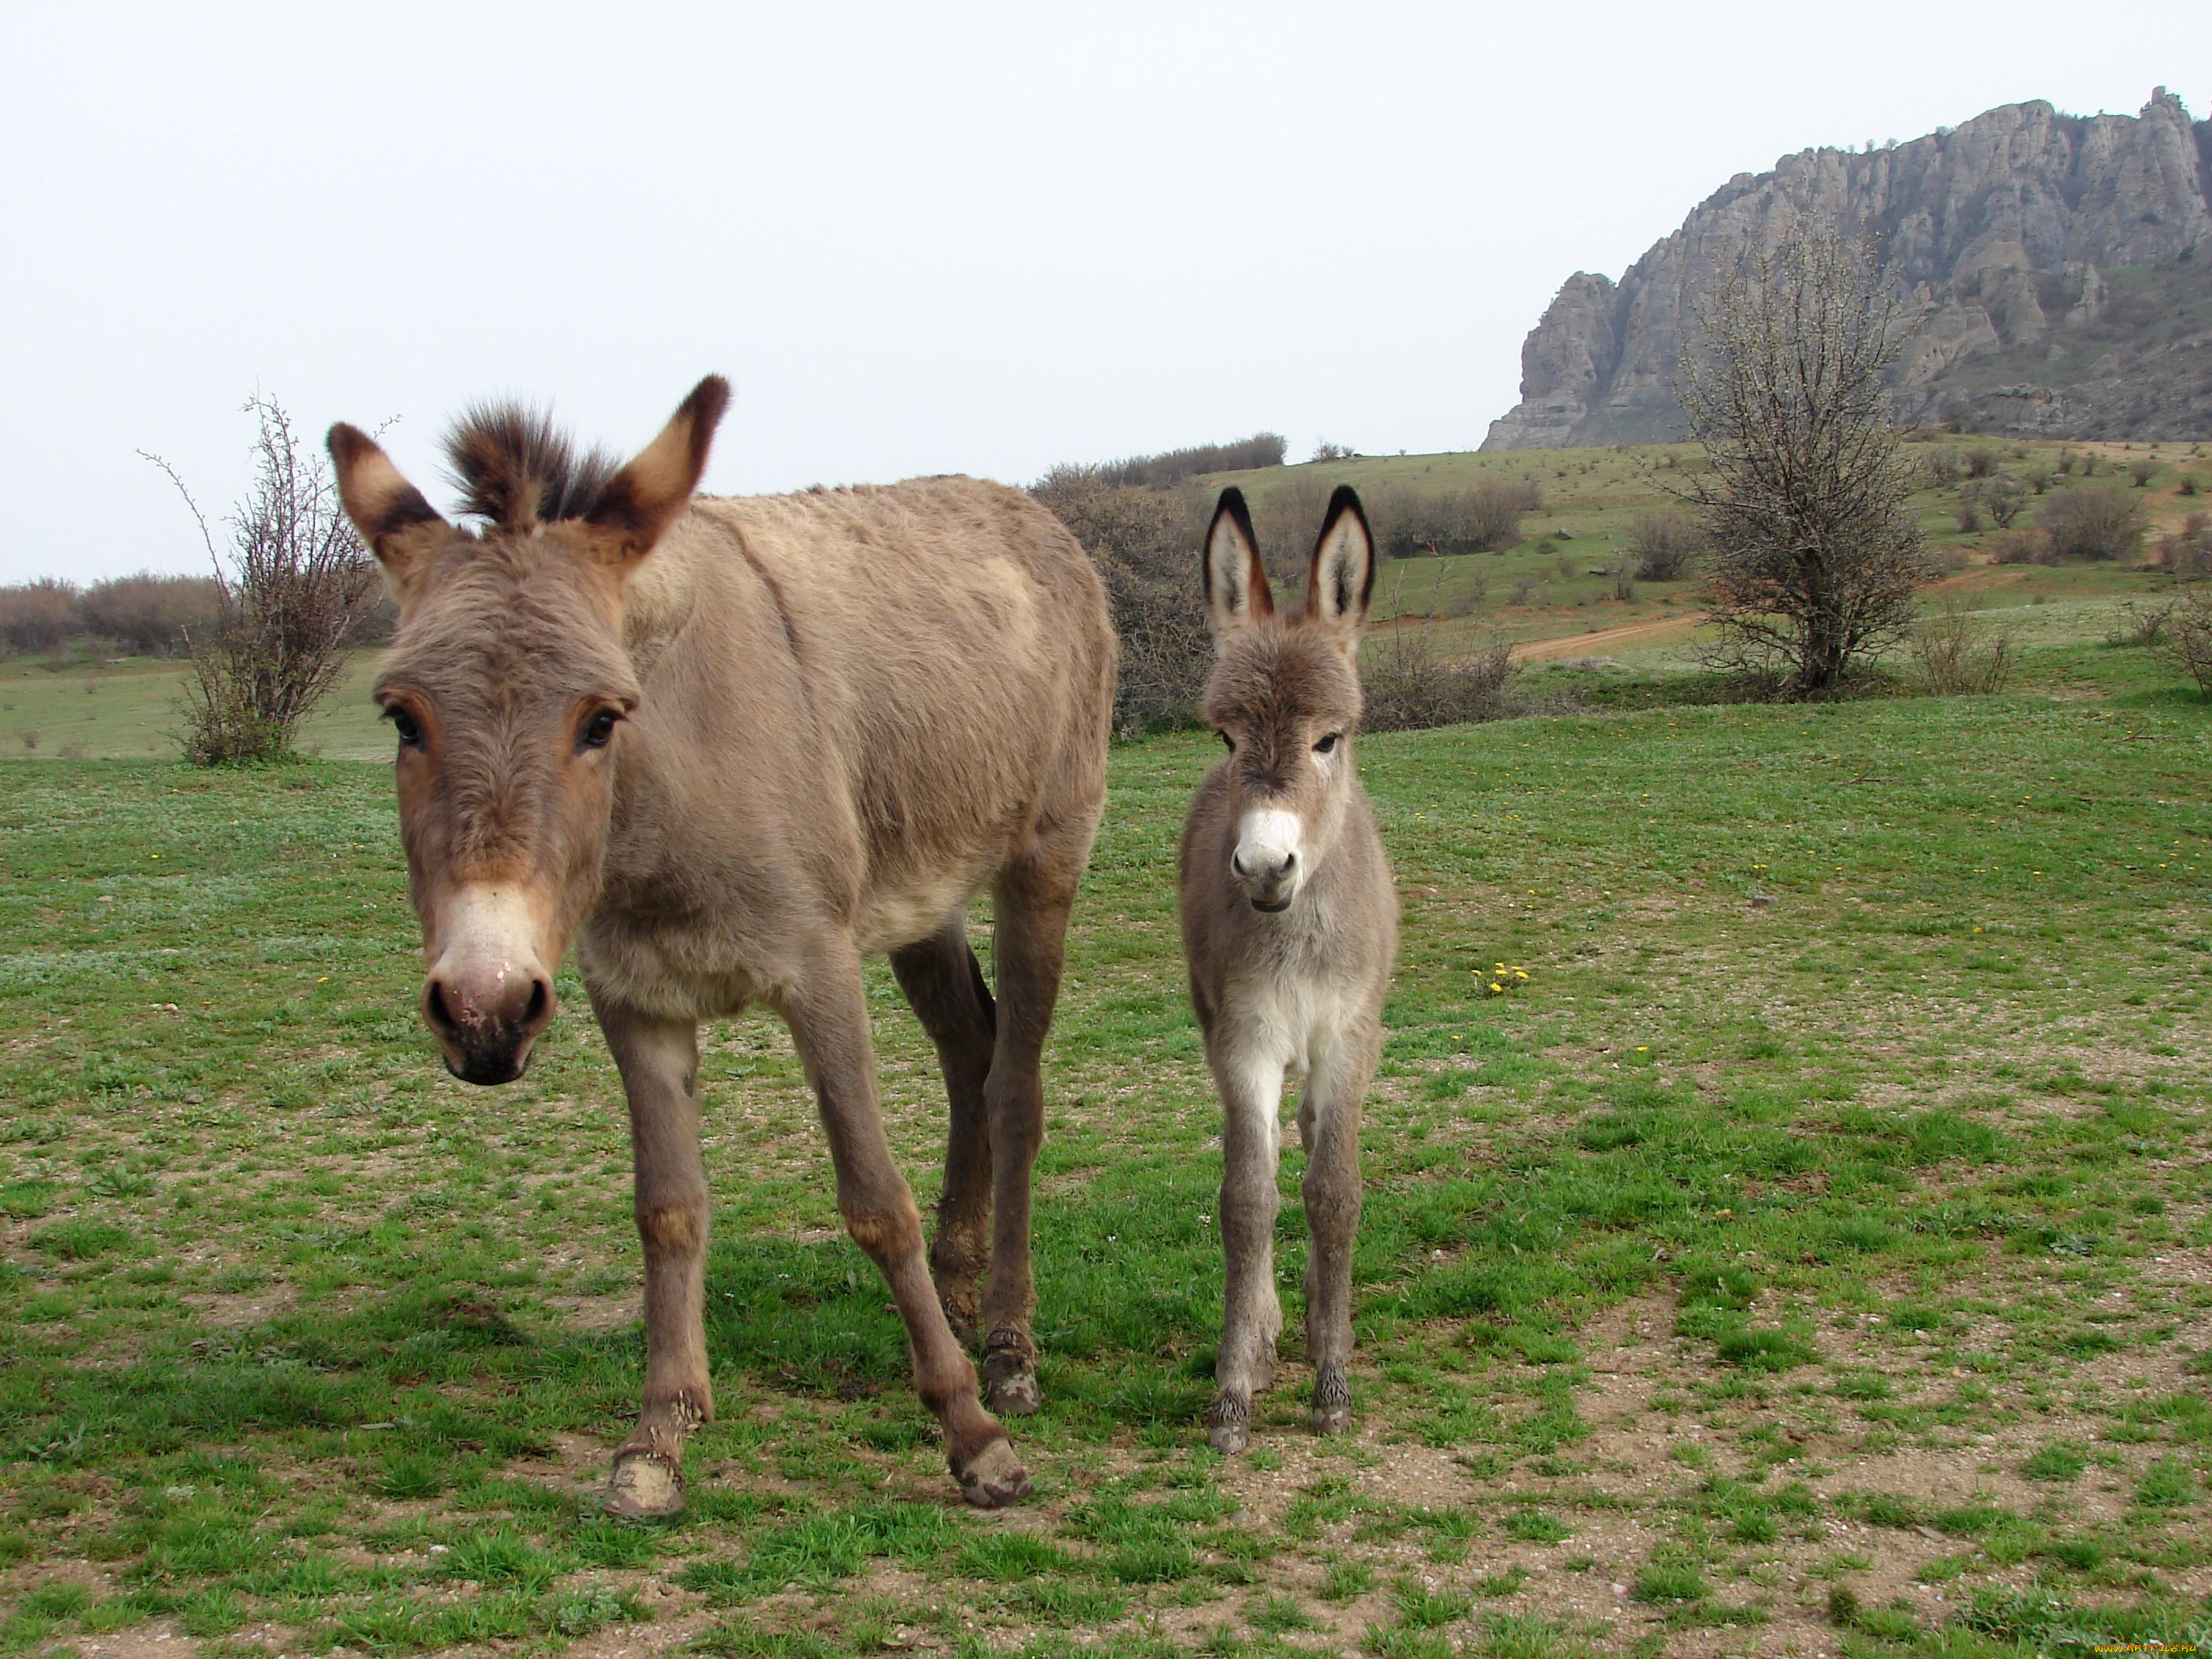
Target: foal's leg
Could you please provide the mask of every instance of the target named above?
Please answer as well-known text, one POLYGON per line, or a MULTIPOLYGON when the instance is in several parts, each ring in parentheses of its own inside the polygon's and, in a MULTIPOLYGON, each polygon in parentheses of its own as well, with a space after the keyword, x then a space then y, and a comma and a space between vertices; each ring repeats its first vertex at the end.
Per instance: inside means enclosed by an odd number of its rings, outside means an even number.
POLYGON ((1350 1394, 1346 1371, 1352 1346, 1351 1315, 1351 1257, 1362 1206, 1358 1141, 1364 1096, 1379 1053, 1380 1025, 1346 1031, 1318 1057, 1301 1104, 1299 1122, 1309 1159, 1301 1185, 1310 1241, 1305 1281, 1308 1350, 1316 1370, 1310 1421, 1314 1433, 1339 1432, 1350 1424, 1350 1394))
POLYGON ((1066 929, 1091 831, 1087 822, 1034 845, 1001 870, 995 884, 994 949, 998 992, 996 1043, 987 1085, 994 1193, 991 1261, 983 1298, 985 1342, 983 1371, 988 1401, 993 1410, 1010 1415, 1028 1415, 1040 1406, 1032 1328, 1036 1302, 1031 1258, 1031 1181, 1044 1127, 1042 1052, 1055 1004, 1063 968, 1066 929))
POLYGON ((594 1011, 621 1073, 629 1103, 634 1158, 634 1210, 644 1253, 647 1359, 641 1413, 635 1431, 615 1454, 605 1502, 618 1515, 637 1517, 673 1515, 685 1504, 680 1455, 687 1434, 713 1413, 703 1326, 703 1270, 709 1223, 709 1200, 700 1145, 696 1023, 654 1018, 594 998, 594 1011))
POLYGON ((778 1001, 817 1096, 836 1170, 838 1207, 854 1239, 875 1261, 887 1280, 908 1336, 918 1395, 943 1425, 948 1465, 969 1503, 997 1508, 1027 1495, 1032 1486, 1003 1430, 978 1401, 975 1370, 951 1334, 925 1258, 920 1218, 909 1188, 891 1158, 881 1117, 860 961, 848 941, 824 940, 811 954, 800 983, 786 988, 778 1001))
POLYGON ((1218 1451, 1231 1455, 1247 1449, 1252 1395, 1272 1382, 1282 1316, 1273 1269, 1273 1229, 1279 1210, 1279 1109, 1285 1066, 1279 1057, 1237 1051, 1234 1030, 1217 1028, 1207 1047, 1224 1108, 1224 1177, 1218 1201, 1225 1266, 1224 1328, 1217 1361, 1218 1394, 1207 1413, 1210 1442, 1218 1451))
POLYGON ((965 1344, 977 1334, 976 1286, 989 1257, 991 1155, 985 1087, 993 1060, 995 1028, 994 1002, 965 937, 964 917, 956 915, 935 935, 891 952, 890 963, 903 993, 936 1048, 949 1096, 950 1115, 943 1189, 930 1259, 938 1294, 955 1336, 965 1344))

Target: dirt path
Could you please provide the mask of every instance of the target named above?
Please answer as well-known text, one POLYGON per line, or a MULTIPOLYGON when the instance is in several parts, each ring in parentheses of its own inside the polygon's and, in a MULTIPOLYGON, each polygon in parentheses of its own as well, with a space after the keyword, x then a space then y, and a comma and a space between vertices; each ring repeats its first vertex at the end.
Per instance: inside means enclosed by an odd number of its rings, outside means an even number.
POLYGON ((1601 654, 1625 647, 1646 645, 1689 635, 1705 622, 1702 613, 1663 617, 1615 625, 1577 635, 1525 641, 1516 644, 1511 650, 1514 661, 1523 662, 1601 654))

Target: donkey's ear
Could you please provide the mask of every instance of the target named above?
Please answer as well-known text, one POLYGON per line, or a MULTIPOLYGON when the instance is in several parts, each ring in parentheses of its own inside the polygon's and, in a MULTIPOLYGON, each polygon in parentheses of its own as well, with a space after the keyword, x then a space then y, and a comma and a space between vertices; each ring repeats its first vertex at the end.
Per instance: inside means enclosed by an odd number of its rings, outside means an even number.
POLYGON ((1313 554, 1306 598, 1306 615, 1332 629, 1347 650, 1356 646, 1366 617, 1375 576, 1375 560, 1371 533, 1358 497, 1351 485, 1340 485, 1334 493, 1313 554))
POLYGON ((713 435, 731 397, 727 380, 711 374, 697 384, 656 439, 603 485, 583 520, 605 536, 613 562, 624 566, 649 552, 678 515, 684 510, 705 470, 713 435))
POLYGON ((1218 643, 1225 641, 1231 633, 1251 621, 1273 613, 1272 593, 1244 499, 1239 488, 1229 487, 1221 495, 1203 549, 1203 571, 1209 621, 1218 643))
POLYGON ((347 514, 377 558, 395 598, 402 596, 428 550, 449 526, 368 434, 345 422, 332 425, 326 437, 342 504, 347 514))

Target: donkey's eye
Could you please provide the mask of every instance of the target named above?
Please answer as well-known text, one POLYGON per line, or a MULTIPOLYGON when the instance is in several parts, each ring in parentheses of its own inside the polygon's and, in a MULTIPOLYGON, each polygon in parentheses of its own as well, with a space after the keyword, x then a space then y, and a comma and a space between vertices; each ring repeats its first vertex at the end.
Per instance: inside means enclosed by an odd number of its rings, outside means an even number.
POLYGON ((1234 738, 1225 731, 1220 731, 1216 733, 1222 740, 1226 749, 1233 753, 1236 745, 1234 738))
POLYGON ((1341 734, 1332 732, 1323 737, 1313 745, 1316 752, 1323 754, 1330 753, 1336 746, 1341 734))
POLYGON ((420 724, 405 709, 393 705, 384 712, 392 724, 401 747, 420 750, 425 747, 423 734, 420 724))
POLYGON ((607 745, 615 726, 621 718, 619 712, 612 709, 601 709, 592 715, 580 731, 578 741, 579 749, 602 749, 607 745))

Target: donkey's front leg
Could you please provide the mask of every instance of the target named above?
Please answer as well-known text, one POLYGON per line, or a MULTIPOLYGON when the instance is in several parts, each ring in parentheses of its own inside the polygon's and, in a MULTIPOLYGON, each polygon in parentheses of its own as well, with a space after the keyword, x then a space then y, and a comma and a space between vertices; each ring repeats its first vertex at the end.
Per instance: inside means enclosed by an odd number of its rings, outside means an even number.
POLYGON ((1284 1066, 1280 1060, 1233 1052, 1234 1033, 1216 1033, 1212 1060, 1224 1107, 1224 1178, 1219 1197, 1219 1216, 1224 1253, 1224 1321, 1217 1363, 1218 1393, 1207 1415, 1210 1443, 1219 1452, 1234 1455, 1248 1449, 1252 1396, 1272 1383, 1282 1317, 1273 1268, 1273 1230, 1280 1204, 1277 1183, 1280 1143, 1279 1111, 1284 1066))
POLYGON ((605 1503, 618 1516, 639 1517, 672 1516, 685 1505, 680 1455, 687 1434, 713 1414, 703 1325, 703 1273, 709 1223, 708 1195, 700 1144, 696 1023, 658 1018, 595 999, 595 1012, 622 1075, 629 1103, 634 1160, 634 1207, 644 1254, 647 1360, 642 1407, 635 1430, 615 1454, 605 1503))
POLYGON ((1310 1241, 1305 1280, 1308 1351, 1316 1371, 1310 1424, 1316 1435, 1340 1432, 1349 1425, 1351 1397, 1346 1372, 1353 1345, 1351 1315, 1351 1258, 1362 1208, 1359 1138, 1364 1096, 1379 1050, 1380 1030, 1346 1032, 1318 1059, 1300 1106, 1299 1124, 1309 1158, 1301 1185, 1310 1241))
POLYGON ((943 1425, 948 1464, 965 1498, 980 1507, 999 1507, 1028 1495, 1032 1486, 1003 1429, 979 1401, 975 1369, 952 1334, 925 1257, 920 1218, 908 1184, 892 1160, 880 1113, 859 957, 841 939, 820 945, 809 957, 802 982, 786 992, 779 1002, 817 1099, 836 1170, 837 1206, 853 1238, 876 1263, 888 1282, 909 1339, 918 1395, 943 1425))

